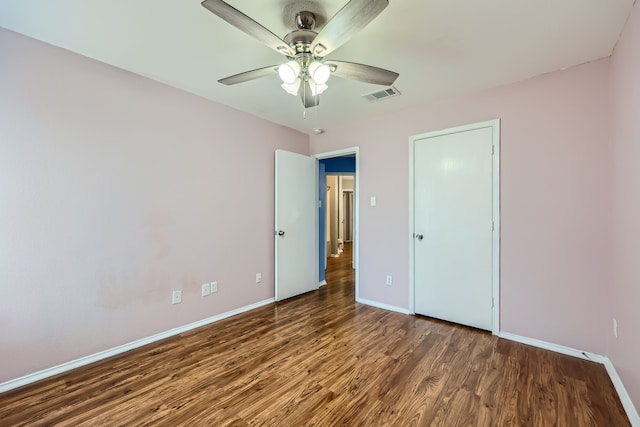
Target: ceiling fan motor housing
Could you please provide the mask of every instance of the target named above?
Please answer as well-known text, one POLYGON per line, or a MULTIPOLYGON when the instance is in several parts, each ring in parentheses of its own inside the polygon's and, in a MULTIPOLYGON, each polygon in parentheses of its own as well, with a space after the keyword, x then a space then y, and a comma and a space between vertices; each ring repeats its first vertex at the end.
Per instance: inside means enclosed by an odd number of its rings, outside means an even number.
POLYGON ((315 25, 315 16, 312 12, 302 11, 296 14, 296 21, 297 29, 292 31, 286 35, 283 39, 286 43, 294 49, 296 53, 309 53, 311 44, 318 34, 314 31, 315 25))
POLYGON ((310 51, 311 42, 313 41, 317 34, 316 32, 310 30, 298 29, 300 30, 295 30, 286 35, 283 40, 290 46, 295 49, 296 53, 309 53, 310 51))

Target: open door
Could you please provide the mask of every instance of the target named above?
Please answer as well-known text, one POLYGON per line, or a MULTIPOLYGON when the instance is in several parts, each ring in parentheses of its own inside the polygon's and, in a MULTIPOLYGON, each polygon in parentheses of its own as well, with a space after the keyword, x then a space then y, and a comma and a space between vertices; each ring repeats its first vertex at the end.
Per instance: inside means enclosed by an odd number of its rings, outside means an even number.
POLYGON ((276 149, 275 158, 275 299, 278 301, 317 289, 317 246, 317 190, 316 186, 317 160, 311 157, 276 149))

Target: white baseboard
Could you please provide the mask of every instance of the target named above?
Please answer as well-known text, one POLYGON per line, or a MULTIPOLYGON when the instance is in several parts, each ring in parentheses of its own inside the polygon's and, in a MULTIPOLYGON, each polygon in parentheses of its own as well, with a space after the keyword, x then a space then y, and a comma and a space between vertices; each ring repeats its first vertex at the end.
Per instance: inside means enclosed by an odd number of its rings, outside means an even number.
POLYGON ((404 314, 412 314, 408 309, 391 305, 386 304, 370 300, 360 298, 356 298, 356 302, 375 307, 404 314))
POLYGON ((598 363, 603 364, 617 392, 626 413, 633 427, 640 427, 640 416, 615 369, 613 364, 608 357, 595 354, 551 343, 506 332, 500 332, 499 337, 513 341, 576 357, 598 363))
POLYGON ((321 287, 327 285, 327 284, 326 280, 323 280, 319 282, 318 287, 321 287))
POLYGON ((604 365, 617 392, 627 415, 633 427, 640 427, 640 416, 622 382, 613 364, 609 358, 605 358, 604 365))
POLYGON ((166 338, 239 314, 274 302, 274 298, 270 298, 256 303, 245 306, 173 329, 106 350, 71 361, 5 382, 0 383, 0 393, 5 392, 56 375, 99 361, 166 338))
POLYGON ((582 351, 568 347, 551 343, 544 341, 526 337, 506 332, 500 331, 498 335, 501 338, 541 348, 563 354, 603 364, 606 358, 604 356, 582 351))

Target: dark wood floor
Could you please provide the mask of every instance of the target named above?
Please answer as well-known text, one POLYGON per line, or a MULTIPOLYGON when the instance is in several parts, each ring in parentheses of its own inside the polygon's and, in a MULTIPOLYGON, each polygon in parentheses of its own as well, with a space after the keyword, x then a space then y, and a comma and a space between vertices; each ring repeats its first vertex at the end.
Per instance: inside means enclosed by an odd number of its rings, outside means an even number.
POLYGON ((416 316, 408 316, 355 303, 350 255, 347 250, 342 257, 331 260, 327 287, 281 303, 269 305, 57 377, 0 395, 0 426, 79 426, 154 425, 179 426, 548 426, 629 426, 620 401, 602 365, 499 339, 484 332, 416 316))

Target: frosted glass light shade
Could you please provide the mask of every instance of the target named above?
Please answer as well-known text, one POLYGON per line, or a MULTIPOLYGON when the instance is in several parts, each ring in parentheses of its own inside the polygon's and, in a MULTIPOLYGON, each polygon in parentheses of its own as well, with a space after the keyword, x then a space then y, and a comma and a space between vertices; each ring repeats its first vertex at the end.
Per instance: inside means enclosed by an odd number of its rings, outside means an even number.
POLYGON ((299 78, 296 78, 292 84, 283 83, 281 86, 286 92, 292 95, 297 96, 298 92, 301 82, 299 78))
POLYGON ((283 64, 278 67, 278 73, 282 81, 286 84, 293 84, 296 80, 300 72, 300 65, 295 61, 290 61, 284 64, 283 64))
POLYGON ((324 92, 328 87, 328 85, 324 84, 316 84, 310 83, 311 92, 313 96, 316 96, 324 92))
POLYGON ((309 75, 317 85, 322 85, 326 83, 329 79, 331 72, 330 68, 328 66, 317 61, 313 61, 309 66, 309 75))

